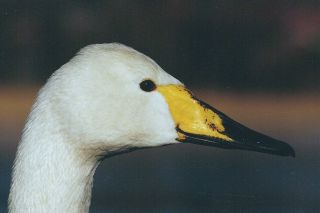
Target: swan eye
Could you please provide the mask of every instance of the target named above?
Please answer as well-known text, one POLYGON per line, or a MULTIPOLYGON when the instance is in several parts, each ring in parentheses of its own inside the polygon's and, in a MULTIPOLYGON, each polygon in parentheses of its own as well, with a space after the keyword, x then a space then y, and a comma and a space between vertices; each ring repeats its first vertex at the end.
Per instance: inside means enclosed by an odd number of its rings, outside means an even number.
POLYGON ((150 92, 156 89, 156 87, 155 83, 151 80, 147 79, 148 80, 145 80, 140 83, 140 87, 143 91, 150 92))

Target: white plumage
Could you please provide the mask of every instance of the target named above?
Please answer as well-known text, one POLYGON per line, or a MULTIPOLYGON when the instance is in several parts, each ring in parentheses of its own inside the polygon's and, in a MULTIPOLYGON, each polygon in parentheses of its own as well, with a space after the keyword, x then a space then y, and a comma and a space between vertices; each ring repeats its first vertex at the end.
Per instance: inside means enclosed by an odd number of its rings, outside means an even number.
POLYGON ((89 208, 93 175, 98 164, 99 158, 109 152, 136 147, 157 146, 172 143, 176 143, 177 133, 166 103, 163 97, 158 93, 149 94, 139 89, 139 83, 144 79, 152 79, 158 84, 181 84, 180 82, 165 72, 150 58, 124 45, 114 43, 92 45, 85 47, 71 60, 56 71, 41 90, 26 124, 16 157, 9 200, 9 212, 87 212, 89 208))

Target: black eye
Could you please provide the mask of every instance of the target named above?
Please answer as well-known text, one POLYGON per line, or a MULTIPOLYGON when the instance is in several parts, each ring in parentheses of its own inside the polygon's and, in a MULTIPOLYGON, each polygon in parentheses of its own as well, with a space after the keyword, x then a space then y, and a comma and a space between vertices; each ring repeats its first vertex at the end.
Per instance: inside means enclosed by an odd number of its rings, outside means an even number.
POLYGON ((145 91, 148 92, 150 92, 156 89, 156 86, 154 82, 153 81, 148 79, 149 80, 145 80, 140 83, 140 88, 145 91))

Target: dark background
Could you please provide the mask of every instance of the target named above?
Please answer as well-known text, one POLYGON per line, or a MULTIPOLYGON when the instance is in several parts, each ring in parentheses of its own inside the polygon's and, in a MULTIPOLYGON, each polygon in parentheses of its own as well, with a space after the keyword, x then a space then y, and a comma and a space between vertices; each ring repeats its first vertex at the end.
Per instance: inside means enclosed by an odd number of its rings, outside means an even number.
POLYGON ((0 55, 1 83, 8 83, 14 82, 21 83, 43 82, 56 69, 64 63, 82 47, 92 43, 102 43, 116 41, 129 45, 149 55, 172 74, 183 80, 186 84, 202 84, 204 80, 206 85, 234 89, 255 89, 264 90, 277 89, 286 90, 319 87, 320 71, 320 42, 319 37, 320 29, 319 1, 306 0, 302 1, 272 1, 268 0, 248 1, 217 0, 213 1, 142 1, 69 1, 41 3, 37 1, 18 2, 2 0, 0 4, 1 48, 0 55))
POLYGON ((320 102, 320 2, 315 0, 293 0, 287 1, 257 0, 171 1, 124 0, 98 1, 18 1, 1 0, 0 5, 0 178, 0 211, 5 211, 12 163, 16 147, 25 118, 38 89, 52 73, 73 56, 80 48, 93 43, 121 42, 138 50, 153 58, 167 71, 193 89, 197 95, 243 123, 267 134, 288 142, 295 148, 298 156, 294 159, 243 151, 229 151, 192 145, 178 145, 138 151, 108 159, 98 168, 94 185, 91 212, 145 212, 319 212, 320 164, 319 150, 320 102))

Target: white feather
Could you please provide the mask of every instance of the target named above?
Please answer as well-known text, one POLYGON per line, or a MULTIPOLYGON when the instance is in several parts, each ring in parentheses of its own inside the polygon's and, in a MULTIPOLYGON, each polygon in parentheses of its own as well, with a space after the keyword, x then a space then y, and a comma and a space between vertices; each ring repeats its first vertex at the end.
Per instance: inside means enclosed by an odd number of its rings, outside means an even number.
POLYGON ((88 212, 90 201, 93 176, 100 157, 108 152, 137 147, 157 146, 176 142, 177 135, 173 121, 164 98, 157 92, 148 93, 141 90, 138 84, 145 79, 151 79, 157 84, 181 84, 180 82, 165 72, 150 58, 124 45, 112 43, 92 45, 85 47, 71 60, 56 71, 41 90, 27 121, 15 160, 9 199, 9 212, 15 213, 22 212, 69 212, 88 212))

